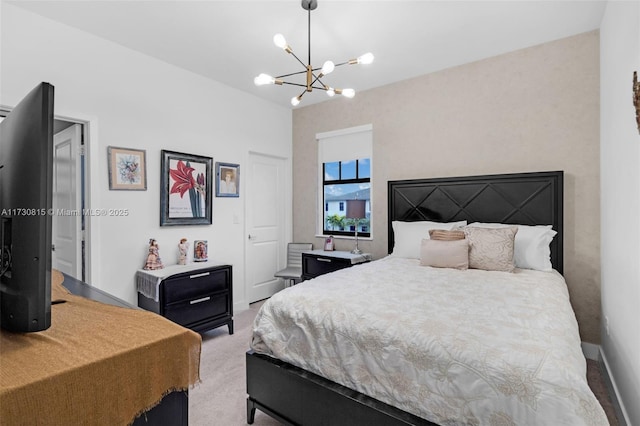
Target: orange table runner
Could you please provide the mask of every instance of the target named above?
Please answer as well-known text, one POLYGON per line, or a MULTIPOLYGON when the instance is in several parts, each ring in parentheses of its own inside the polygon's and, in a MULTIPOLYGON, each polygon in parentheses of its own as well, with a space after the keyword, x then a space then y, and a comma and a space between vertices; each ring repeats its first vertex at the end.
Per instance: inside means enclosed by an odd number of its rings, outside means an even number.
POLYGON ((185 390, 199 381, 201 339, 200 335, 150 312, 107 305, 70 294, 62 285, 63 276, 55 270, 52 281, 52 300, 63 299, 67 302, 52 306, 52 325, 48 330, 34 333, 13 333, 2 330, 0 336, 0 424, 58 424, 125 425, 131 423, 137 415, 153 407, 167 394, 176 390, 185 390))

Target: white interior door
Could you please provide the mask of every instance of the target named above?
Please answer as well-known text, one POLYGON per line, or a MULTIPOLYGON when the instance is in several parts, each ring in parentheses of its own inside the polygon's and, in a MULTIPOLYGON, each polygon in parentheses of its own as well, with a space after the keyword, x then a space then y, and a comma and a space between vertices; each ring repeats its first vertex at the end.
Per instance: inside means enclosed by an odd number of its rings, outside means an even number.
POLYGON ((286 159, 250 153, 246 190, 247 191, 246 220, 247 228, 246 263, 247 291, 248 303, 268 298, 283 288, 282 280, 275 278, 273 274, 280 269, 282 256, 282 249, 285 245, 284 238, 285 234, 286 210, 288 208, 285 204, 286 196, 285 185, 286 159))
POLYGON ((82 235, 81 184, 81 172, 79 163, 81 144, 81 124, 75 124, 54 135, 53 203, 54 214, 52 220, 52 240, 53 246, 52 267, 78 279, 82 279, 82 260, 81 239, 82 235))

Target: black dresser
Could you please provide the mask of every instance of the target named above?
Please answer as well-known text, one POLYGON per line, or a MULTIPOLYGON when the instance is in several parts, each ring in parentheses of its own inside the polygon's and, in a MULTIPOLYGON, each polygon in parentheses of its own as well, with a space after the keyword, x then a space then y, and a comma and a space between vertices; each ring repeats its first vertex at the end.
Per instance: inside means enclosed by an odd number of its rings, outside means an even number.
POLYGON ((140 270, 136 274, 136 282, 138 293, 138 306, 145 309, 159 314, 174 322, 198 332, 203 332, 224 325, 228 326, 229 333, 233 335, 232 265, 173 265, 161 270, 150 271, 140 270))

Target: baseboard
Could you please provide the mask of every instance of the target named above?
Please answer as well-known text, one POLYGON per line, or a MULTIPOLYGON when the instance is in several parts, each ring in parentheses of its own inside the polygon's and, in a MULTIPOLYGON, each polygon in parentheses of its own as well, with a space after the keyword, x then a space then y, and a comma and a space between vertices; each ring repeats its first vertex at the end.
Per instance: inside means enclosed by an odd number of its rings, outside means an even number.
POLYGON ((631 424, 626 410, 619 396, 619 393, 615 381, 609 373, 610 369, 605 354, 598 345, 599 353, 598 361, 599 367, 604 379, 609 394, 620 426, 626 426, 631 424))

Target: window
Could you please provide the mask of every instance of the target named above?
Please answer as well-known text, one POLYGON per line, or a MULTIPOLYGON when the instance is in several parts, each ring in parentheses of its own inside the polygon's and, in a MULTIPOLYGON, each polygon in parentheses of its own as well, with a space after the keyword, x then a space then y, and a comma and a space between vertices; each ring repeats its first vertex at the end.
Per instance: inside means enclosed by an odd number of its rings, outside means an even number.
POLYGON ((372 136, 371 125, 331 132, 316 135, 319 145, 319 168, 321 172, 319 196, 323 198, 318 203, 324 208, 319 212, 318 223, 318 232, 323 235, 337 235, 354 236, 357 227, 358 235, 365 237, 371 236, 371 206, 370 202, 371 184, 371 164, 372 136), (346 218, 347 211, 347 201, 352 199, 365 200, 365 217, 358 220, 346 218))

